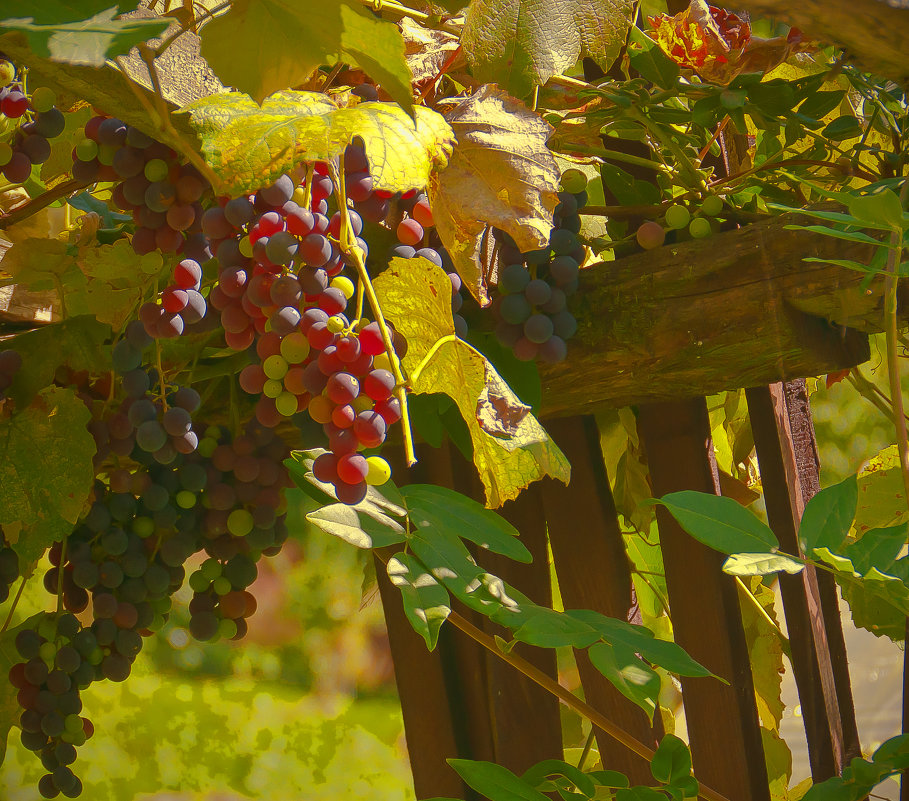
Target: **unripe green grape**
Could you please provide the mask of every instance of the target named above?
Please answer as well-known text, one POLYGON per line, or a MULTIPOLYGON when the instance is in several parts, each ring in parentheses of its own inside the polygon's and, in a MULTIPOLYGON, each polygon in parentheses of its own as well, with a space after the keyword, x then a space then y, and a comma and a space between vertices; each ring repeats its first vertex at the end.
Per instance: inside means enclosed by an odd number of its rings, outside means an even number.
POLYGON ((66 716, 64 723, 65 731, 75 735, 83 731, 83 725, 82 718, 78 715, 73 714, 66 716))
POLYGON ((195 592, 200 593, 205 591, 209 587, 210 582, 201 571, 195 571, 190 575, 189 582, 190 588, 195 592))
POLYGON ((716 195, 708 195, 703 200, 701 204, 701 210, 702 214, 708 217, 714 217, 721 213, 723 209, 723 202, 722 198, 716 195))
POLYGON ((2 59, 0 62, 0 88, 4 88, 13 82, 15 78, 16 72, 15 66, 8 60, 2 59))
POLYGON ((77 143, 75 149, 77 157, 80 161, 90 161, 97 157, 99 150, 98 144, 93 139, 85 138, 77 143))
POLYGON ((280 354, 288 363, 295 364, 301 363, 306 359, 310 352, 310 345, 306 336, 301 331, 296 331, 282 338, 280 346, 280 354))
POLYGON ((379 456, 371 456, 366 458, 368 470, 365 481, 369 486, 379 486, 386 483, 390 479, 392 471, 388 462, 383 458, 379 456))
POLYGON ((206 436, 199 443, 197 447, 197 451, 203 458, 210 458, 218 445, 217 439, 206 436))
POLYGON ((280 381, 286 374, 289 368, 287 361, 280 354, 276 354, 266 358, 262 365, 264 372, 267 378, 280 381))
POLYGON ((220 596, 226 595, 232 590, 231 583, 228 579, 222 576, 217 579, 212 583, 212 587, 215 593, 220 596))
POLYGON ((234 620, 228 619, 222 619, 218 625, 218 635, 224 639, 231 639, 237 635, 237 626, 234 620))
POLYGON ((671 206, 666 210, 665 217, 665 221, 667 226, 672 229, 677 230, 683 229, 689 225, 691 219, 691 215, 688 209, 682 205, 676 204, 671 206))
POLYGON ((354 296, 355 292, 355 286, 352 280, 345 276, 337 276, 331 280, 330 286, 337 288, 343 293, 348 300, 354 296))
POLYGON ((275 379, 268 379, 264 384, 262 394, 272 399, 276 398, 284 391, 284 387, 282 381, 275 379))
POLYGON ((144 170, 145 177, 152 183, 162 181, 167 178, 169 171, 168 163, 161 159, 153 159, 146 163, 144 170))
POLYGON ((200 567, 200 571, 210 582, 222 575, 222 565, 216 558, 209 558, 204 561, 200 567))
POLYGON ((656 248, 662 245, 665 240, 665 231, 659 223, 652 221, 646 221, 639 226, 636 233, 636 239, 641 247, 648 250, 656 248))
POLYGON ((196 503, 196 495, 188 490, 181 490, 176 495, 175 499, 178 506, 183 509, 190 509, 194 507, 196 503))
POLYGON ((588 181, 586 174, 581 170, 573 168, 569 168, 562 174, 560 183, 564 191, 574 194, 584 191, 586 189, 588 181))
POLYGON ((132 524, 132 531, 141 538, 146 538, 152 535, 156 529, 153 521, 150 517, 142 516, 135 518, 132 524))
POLYGON ((254 526, 254 519, 251 513, 243 508, 232 511, 228 517, 227 524, 228 531, 234 536, 241 537, 245 536, 251 532, 254 526))
POLYGON ((119 146, 115 145, 100 145, 98 148, 97 158, 100 163, 105 166, 112 166, 114 156, 119 149, 119 146))
POLYGON ((692 237, 696 239, 703 238, 709 236, 712 230, 709 220, 704 217, 697 217, 692 220, 689 226, 689 232, 692 237))
POLYGON ((341 315, 334 315, 327 320, 326 327, 332 333, 340 333, 346 326, 346 321, 341 315))
POLYGON ((46 662, 50 662, 52 663, 56 655, 57 650, 55 644, 52 642, 44 642, 39 649, 39 657, 46 662))
POLYGON ((285 417, 289 417, 295 414, 297 410, 298 404, 296 395, 286 391, 280 393, 275 399, 275 406, 278 413, 285 417))
POLYGON ((239 250, 242 256, 246 258, 251 258, 253 255, 253 246, 248 235, 242 238, 239 243, 239 250))
POLYGON ((33 91, 30 100, 31 106, 37 113, 43 113, 49 111, 56 103, 56 96, 53 90, 48 87, 39 87, 33 91))
POLYGON ((5 166, 11 160, 14 151, 8 143, 0 143, 0 166, 5 166))

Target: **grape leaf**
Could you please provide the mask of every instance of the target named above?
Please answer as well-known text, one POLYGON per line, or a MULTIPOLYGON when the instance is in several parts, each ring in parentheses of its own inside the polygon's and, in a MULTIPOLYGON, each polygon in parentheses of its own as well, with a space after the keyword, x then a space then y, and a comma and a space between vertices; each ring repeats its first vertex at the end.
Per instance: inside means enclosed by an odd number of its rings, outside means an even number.
POLYGON ((396 105, 371 101, 347 108, 338 108, 325 94, 289 91, 270 96, 261 107, 241 93, 225 93, 201 99, 186 107, 192 125, 200 135, 203 155, 221 181, 220 192, 234 196, 268 185, 283 173, 304 162, 327 161, 340 154, 355 136, 363 138, 375 188, 394 192, 423 187, 429 182, 430 169, 444 167, 451 152, 453 134, 442 116, 425 107, 417 107, 415 122, 396 105))
POLYGON ((71 389, 49 387, 38 394, 29 406, 0 424, 0 521, 11 545, 25 565, 35 561, 51 543, 66 535, 77 521, 91 490, 94 478, 92 459, 96 451, 95 441, 85 428, 90 419, 90 411, 71 389))
POLYGON ((51 384, 57 367, 63 364, 76 371, 87 370, 98 373, 111 369, 103 342, 110 334, 109 327, 99 322, 92 316, 79 316, 23 333, 4 341, 4 347, 15 349, 23 358, 23 365, 16 374, 9 394, 20 408, 24 408, 38 391, 51 384))
POLYGON ((855 533, 860 536, 867 530, 875 528, 884 528, 905 521, 908 516, 904 494, 904 487, 900 470, 897 445, 892 445, 877 454, 858 475, 858 502, 854 524, 855 533))
MULTIPOLYGON (((567 483, 571 469, 565 457, 532 414, 528 412, 513 417, 512 425, 495 430, 493 423, 500 425, 511 410, 524 407, 482 355, 462 340, 454 339, 441 344, 412 382, 411 389, 416 394, 443 392, 453 398, 468 428, 474 450, 473 459, 485 489, 487 507, 494 508, 517 496, 524 487, 547 475, 567 483)), ((451 308, 451 282, 440 268, 421 258, 407 260, 396 257, 374 283, 384 312, 408 340, 408 351, 402 362, 411 374, 440 339, 455 336, 451 308)))
POLYGON ((564 0, 558 3, 547 0, 473 0, 460 41, 478 81, 497 84, 517 97, 527 97, 535 85, 545 84, 551 76, 560 74, 584 56, 590 56, 605 68, 618 56, 632 22, 635 4, 630 0, 564 0))
POLYGON ((390 559, 387 564, 387 571, 390 581, 401 590, 405 613, 412 626, 425 640, 429 650, 433 650, 437 642, 439 629, 451 611, 448 591, 428 572, 420 562, 408 554, 401 552, 390 559))
POLYGON ((480 257, 481 244, 491 225, 509 233, 523 252, 547 246, 556 204, 560 170, 545 142, 552 131, 551 126, 510 96, 493 86, 484 86, 449 112, 446 117, 458 140, 447 168, 431 178, 430 195, 436 227, 457 271, 473 294, 482 302, 486 302, 486 288, 480 257))
POLYGON ((387 91, 409 113, 413 114, 412 75, 404 57, 404 42, 397 25, 376 18, 356 0, 324 0, 302 4, 294 0, 234 0, 228 13, 216 17, 201 30, 201 52, 221 81, 250 95, 259 103, 274 92, 302 84, 319 65, 339 61, 359 66, 387 91))
POLYGON ((622 645, 613 645, 598 641, 589 647, 588 654, 592 663, 623 695, 641 708, 652 722, 657 703, 660 689, 660 677, 654 670, 635 655, 632 649, 622 645))
POLYGON ((96 67, 104 66, 106 60, 125 53, 135 46, 159 35, 170 25, 170 20, 157 18, 147 19, 115 19, 121 10, 131 10, 138 6, 136 2, 118 4, 117 0, 30 0, 27 6, 28 16, 0 19, 0 28, 23 32, 34 54, 59 62, 96 67))

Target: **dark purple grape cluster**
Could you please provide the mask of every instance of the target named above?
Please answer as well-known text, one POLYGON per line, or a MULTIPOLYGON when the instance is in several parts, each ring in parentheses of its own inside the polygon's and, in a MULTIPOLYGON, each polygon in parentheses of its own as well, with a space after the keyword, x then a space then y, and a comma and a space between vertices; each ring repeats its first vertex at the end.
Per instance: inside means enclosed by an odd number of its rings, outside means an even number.
POLYGON ((77 750, 95 731, 90 721, 80 715, 82 708, 81 691, 88 687, 95 678, 97 662, 100 656, 95 638, 70 612, 59 615, 48 613, 18 633, 15 639, 16 652, 22 661, 14 664, 9 673, 10 681, 16 689, 20 712, 21 741, 26 748, 38 754, 47 773, 39 780, 38 789, 42 797, 50 799, 60 795, 70 798, 77 798, 82 791, 82 783, 70 767, 76 759, 77 750))
POLYGON ((132 237, 133 249, 140 255, 156 250, 165 253, 180 253, 198 261, 205 261, 209 256, 204 238, 201 234, 202 199, 210 189, 208 182, 194 166, 180 163, 177 152, 116 118, 98 115, 90 119, 84 127, 84 136, 73 149, 73 177, 86 183, 110 181, 115 183, 112 193, 112 203, 117 207, 132 214, 137 227, 132 237))
POLYGON ((577 332, 577 321, 567 307, 567 299, 577 291, 579 271, 585 255, 584 248, 577 235, 580 230, 579 210, 588 202, 586 192, 575 193, 559 192, 559 203, 556 209, 548 248, 521 254, 510 236, 500 231, 494 232, 500 245, 498 282, 492 308, 498 320, 495 332, 500 343, 513 350, 518 359, 528 361, 536 359, 550 364, 565 360, 567 353, 567 341, 577 332))
POLYGON ((5 400, 7 391, 11 386, 17 372, 21 369, 22 363, 22 356, 16 350, 10 349, 0 350, 0 401, 5 400))
POLYGON ((203 320, 207 311, 207 302, 201 292, 202 268, 197 260, 185 258, 174 267, 173 282, 160 293, 160 304, 152 302, 146 303, 140 308, 139 317, 148 335, 153 338, 171 338, 180 336, 187 328, 203 320))

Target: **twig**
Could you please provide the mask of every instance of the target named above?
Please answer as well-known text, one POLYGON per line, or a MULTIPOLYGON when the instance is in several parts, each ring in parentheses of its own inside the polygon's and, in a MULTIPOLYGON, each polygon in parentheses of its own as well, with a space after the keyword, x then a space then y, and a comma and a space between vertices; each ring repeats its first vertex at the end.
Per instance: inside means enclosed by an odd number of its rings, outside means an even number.
POLYGON ((0 630, 0 634, 4 633, 8 628, 23 592, 27 579, 24 575, 23 575, 19 588, 7 615, 5 622, 0 630))
POLYGON ((72 179, 57 185, 43 193, 16 207, 11 211, 0 216, 0 230, 5 229, 26 219, 60 199, 68 196, 90 185, 78 180, 72 179))

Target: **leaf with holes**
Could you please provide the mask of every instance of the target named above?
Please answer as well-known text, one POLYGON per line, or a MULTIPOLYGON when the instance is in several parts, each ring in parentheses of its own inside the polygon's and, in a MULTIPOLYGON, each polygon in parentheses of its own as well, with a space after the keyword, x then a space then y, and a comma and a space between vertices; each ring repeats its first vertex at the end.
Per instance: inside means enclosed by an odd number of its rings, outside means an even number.
POLYGON ((484 86, 445 115, 457 138, 448 168, 432 177, 430 196, 436 227, 458 273, 475 296, 484 303, 487 298, 486 283, 481 256, 482 244, 491 226, 508 232, 523 253, 547 246, 556 204, 560 172, 556 160, 545 144, 553 128, 518 101, 493 86, 484 86))
POLYGON ((412 76, 404 56, 404 42, 399 29, 393 23, 379 19, 355 0, 323 0, 313 3, 300 3, 293 0, 233 0, 228 13, 218 16, 201 29, 201 52, 221 81, 248 94, 260 103, 275 92, 302 84, 319 65, 340 61, 358 66, 375 80, 408 112, 413 113, 412 76))
POLYGON ((0 520, 7 538, 23 564, 32 563, 55 541, 67 535, 77 521, 92 488, 94 478, 93 457, 96 451, 95 441, 85 428, 92 415, 72 389, 49 387, 38 394, 29 406, 0 424, 0 520))
POLYGON ((460 41, 477 80, 496 84, 517 97, 526 98, 536 85, 543 85, 552 77, 575 65, 580 58, 589 56, 606 70, 620 53, 633 20, 635 5, 631 0, 563 0, 559 2, 541 2, 537 0, 473 0, 460 41))
POLYGON ((338 108, 326 95, 312 92, 288 91, 269 96, 260 108, 249 96, 234 92, 203 98, 185 107, 192 125, 200 137, 204 156, 221 182, 217 191, 234 196, 266 186, 300 163, 331 160, 339 155, 356 136, 363 139, 375 188, 395 192, 427 186, 431 169, 444 167, 451 152, 454 134, 441 115, 425 107, 417 107, 415 121, 395 104, 370 102, 347 108, 338 108))
POLYGON ((402 364, 411 378, 411 389, 415 394, 443 392, 454 400, 468 428, 473 446, 473 458, 486 492, 486 506, 494 508, 515 497, 532 482, 548 475, 567 484, 571 470, 564 456, 532 414, 510 415, 519 407, 526 409, 485 358, 465 342, 455 337, 451 308, 451 283, 442 269, 422 258, 408 259, 395 258, 374 283, 384 314, 395 323, 396 329, 408 339, 408 350, 402 364))

